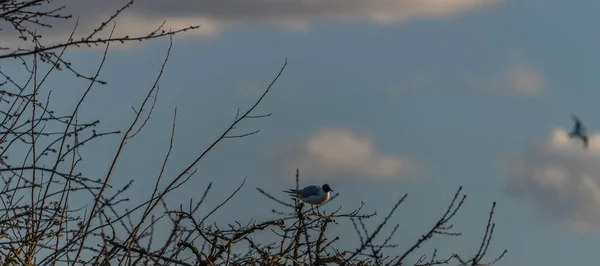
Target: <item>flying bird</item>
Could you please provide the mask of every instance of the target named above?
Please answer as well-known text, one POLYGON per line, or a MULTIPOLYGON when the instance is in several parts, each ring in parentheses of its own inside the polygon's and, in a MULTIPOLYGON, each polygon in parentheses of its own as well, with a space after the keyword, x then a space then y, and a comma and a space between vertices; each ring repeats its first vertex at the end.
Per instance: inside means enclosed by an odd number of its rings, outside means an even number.
POLYGON ((583 142, 584 148, 588 149, 588 135, 586 134, 586 130, 579 119, 574 115, 572 115, 572 119, 573 119, 575 124, 573 128, 572 132, 569 133, 569 138, 578 138, 582 140, 583 142))
POLYGON ((314 205, 320 205, 326 202, 330 199, 330 192, 333 191, 328 184, 325 184, 321 187, 317 185, 313 185, 307 186, 300 190, 292 189, 283 192, 290 194, 293 198, 297 198, 309 204, 314 205))

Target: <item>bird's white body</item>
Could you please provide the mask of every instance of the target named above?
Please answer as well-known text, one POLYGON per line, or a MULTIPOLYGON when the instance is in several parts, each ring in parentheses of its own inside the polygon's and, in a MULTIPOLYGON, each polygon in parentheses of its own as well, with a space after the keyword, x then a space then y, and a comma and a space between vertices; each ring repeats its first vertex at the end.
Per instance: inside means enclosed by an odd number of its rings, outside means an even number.
POLYGON ((331 195, 330 191, 329 186, 325 187, 328 188, 324 190, 325 186, 323 188, 315 185, 311 185, 299 190, 292 189, 285 192, 293 196, 291 197, 297 198, 301 200, 306 203, 314 205, 318 205, 322 204, 326 202, 330 199, 331 195))
POLYGON ((330 198, 330 192, 323 192, 317 195, 313 195, 306 197, 299 196, 300 199, 305 202, 311 204, 315 205, 319 205, 324 203, 328 201, 330 198))

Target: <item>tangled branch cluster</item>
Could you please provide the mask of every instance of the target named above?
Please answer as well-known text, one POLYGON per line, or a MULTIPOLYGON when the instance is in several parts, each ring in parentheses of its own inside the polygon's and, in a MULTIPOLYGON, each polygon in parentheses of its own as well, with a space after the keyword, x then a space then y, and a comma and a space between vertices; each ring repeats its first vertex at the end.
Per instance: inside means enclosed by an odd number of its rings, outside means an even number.
POLYGON ((197 28, 193 26, 170 31, 163 30, 162 26, 143 36, 113 36, 115 27, 114 20, 126 9, 131 8, 133 0, 120 8, 85 37, 75 40, 72 36, 78 24, 76 20, 70 36, 65 42, 45 44, 35 28, 52 26, 52 21, 73 19, 71 15, 62 13, 65 7, 49 8, 52 0, 0 0, 0 31, 10 27, 18 33, 11 37, 33 44, 33 48, 4 48, 0 39, 0 171, 3 184, 0 188, 0 262, 4 265, 54 265, 58 264, 109 265, 319 265, 327 264, 352 265, 438 265, 442 264, 489 265, 499 260, 506 252, 484 263, 494 230, 493 216, 495 203, 492 207, 482 241, 474 255, 464 256, 452 253, 447 258, 437 258, 437 249, 428 258, 424 255, 415 262, 407 262, 425 242, 437 235, 461 235, 451 231, 451 220, 466 200, 459 188, 444 214, 408 250, 400 252, 398 246, 391 243, 399 225, 387 231, 386 226, 392 222, 392 217, 407 196, 402 197, 374 229, 368 229, 365 221, 377 217, 375 213, 364 214, 361 206, 350 212, 316 212, 299 202, 288 203, 259 188, 259 192, 286 209, 273 211, 279 218, 261 222, 222 224, 208 224, 207 220, 243 188, 244 182, 224 201, 205 214, 199 213, 199 207, 205 203, 212 185, 208 186, 200 199, 191 200, 188 207, 169 208, 165 196, 177 190, 194 175, 197 163, 218 144, 228 139, 245 137, 259 132, 234 133, 237 125, 246 120, 270 116, 252 113, 261 102, 284 71, 287 61, 259 98, 245 111, 238 110, 234 120, 217 139, 174 176, 166 176, 164 170, 170 159, 176 129, 177 109, 174 110, 169 143, 160 172, 156 174, 154 189, 148 199, 137 205, 127 206, 133 180, 120 187, 112 186, 111 177, 125 147, 144 127, 151 117, 160 89, 159 84, 171 51, 170 45, 150 89, 135 110, 131 125, 124 131, 98 131, 99 121, 80 121, 79 111, 92 90, 108 82, 98 79, 111 44, 167 37, 197 28), (57 115, 53 110, 51 91, 46 89, 49 77, 59 71, 68 72, 73 78, 86 81, 87 85, 69 113, 57 115), (120 138, 110 165, 101 176, 91 176, 81 165, 84 159, 80 152, 88 145, 112 135, 120 138), (94 73, 82 73, 66 59, 67 50, 82 46, 104 46, 103 56, 94 73), (331 235, 327 229, 344 222, 352 223, 359 240, 355 249, 341 250, 336 245, 345 238, 331 235), (270 232, 267 244, 255 239, 257 232, 270 232), (156 234, 167 232, 167 238, 156 240, 156 234), (6 67, 10 62, 19 62, 20 68, 6 67), (109 37, 98 37, 104 30, 110 30, 109 37))

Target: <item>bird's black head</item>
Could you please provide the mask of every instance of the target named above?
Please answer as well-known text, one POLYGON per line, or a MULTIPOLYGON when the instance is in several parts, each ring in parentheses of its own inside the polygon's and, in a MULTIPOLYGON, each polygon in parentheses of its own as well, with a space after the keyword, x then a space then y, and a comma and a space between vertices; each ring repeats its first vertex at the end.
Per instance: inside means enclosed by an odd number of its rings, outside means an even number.
POLYGON ((324 192, 328 192, 333 191, 328 184, 324 184, 322 188, 324 192))

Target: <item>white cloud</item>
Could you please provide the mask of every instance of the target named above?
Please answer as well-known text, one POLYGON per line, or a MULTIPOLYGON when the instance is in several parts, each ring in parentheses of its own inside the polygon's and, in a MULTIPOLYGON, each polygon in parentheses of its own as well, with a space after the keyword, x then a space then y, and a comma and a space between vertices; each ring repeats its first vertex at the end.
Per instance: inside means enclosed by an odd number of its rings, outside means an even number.
POLYGON ((541 93, 547 84, 543 75, 538 71, 529 65, 524 63, 519 60, 511 63, 501 71, 486 77, 482 77, 472 74, 465 75, 463 80, 470 86, 476 88, 498 93, 509 92, 524 95, 535 95, 541 93))
POLYGON ((558 219, 568 223, 580 230, 595 230, 600 229, 600 133, 590 135, 589 150, 583 149, 581 141, 574 139, 569 139, 567 130, 561 129, 555 129, 549 140, 532 147, 519 154, 511 155, 503 161, 502 168, 507 177, 507 184, 506 191, 511 195, 521 199, 526 199, 533 202, 537 210, 547 217, 558 219))
POLYGON ((430 76, 432 75, 427 75, 423 73, 419 73, 412 76, 402 82, 389 87, 385 87, 384 92, 385 92, 392 96, 396 96, 396 95, 408 92, 412 92, 421 90, 433 85, 435 80, 430 76))
POLYGON ((283 147, 275 152, 273 163, 279 174, 292 176, 296 168, 300 169, 302 175, 308 178, 323 179, 348 178, 381 179, 389 179, 403 177, 418 169, 416 162, 408 157, 377 153, 372 140, 365 136, 358 136, 348 129, 336 128, 326 128, 317 131, 305 140, 283 147))
POLYGON ((248 98, 255 99, 259 97, 264 93, 265 89, 264 85, 253 82, 241 82, 236 85, 236 90, 237 94, 244 98, 248 98))
POLYGON ((544 84, 544 80, 540 74, 532 68, 524 65, 513 65, 507 69, 506 76, 511 89, 516 92, 526 94, 533 94, 537 93, 541 91, 544 84))
MULTIPOLYGON (((205 0, 201 1, 189 0, 148 0, 134 2, 133 6, 120 16, 119 32, 123 35, 132 35, 146 34, 151 28, 165 20, 171 23, 167 28, 172 28, 188 25, 201 25, 200 33, 212 34, 226 28, 246 25, 252 22, 267 22, 284 27, 298 29, 305 29, 310 23, 320 20, 368 20, 378 23, 393 23, 416 17, 435 18, 447 18, 468 11, 495 4, 498 0, 356 0, 205 0)), ((66 6, 65 12, 81 18, 80 24, 81 32, 87 32, 104 19, 110 16, 114 10, 125 4, 128 0, 54 0, 48 7, 66 6)), ((56 27, 39 30, 52 38, 64 38, 68 36, 74 24, 74 20, 69 21, 55 21, 56 27)), ((6 34, 10 27, 4 22, 0 26, 3 30, 0 34, 6 34)))

